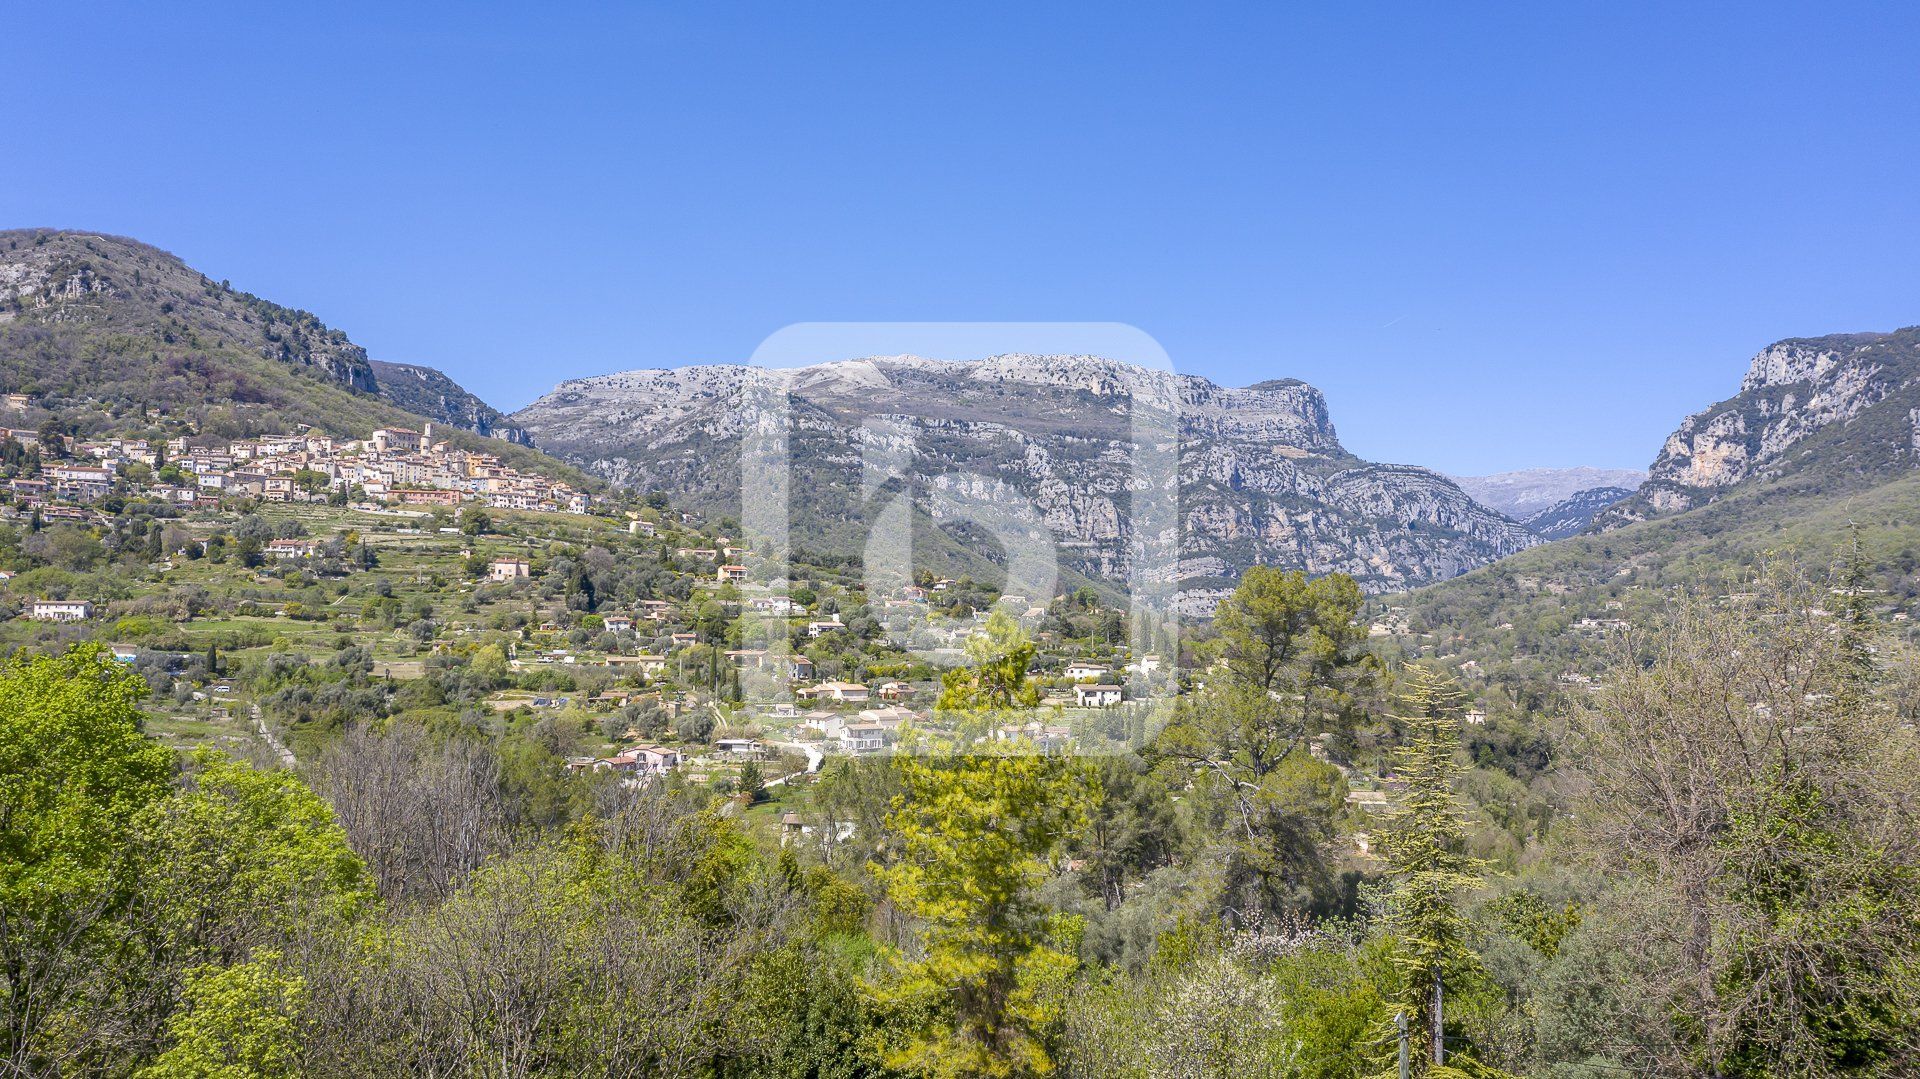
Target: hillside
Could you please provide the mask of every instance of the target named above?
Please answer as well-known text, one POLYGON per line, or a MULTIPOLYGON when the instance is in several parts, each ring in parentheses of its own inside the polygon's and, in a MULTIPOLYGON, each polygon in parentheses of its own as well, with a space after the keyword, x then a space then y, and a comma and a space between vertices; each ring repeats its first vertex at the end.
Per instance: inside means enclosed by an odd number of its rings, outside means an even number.
POLYGON ((1610 633, 1625 627, 1652 625, 1678 592, 1702 588, 1710 594, 1741 594, 1751 589, 1754 575, 1770 562, 1789 562, 1821 580, 1836 574, 1858 539, 1883 618, 1909 630, 1920 599, 1920 527, 1920 473, 1903 472, 1866 489, 1822 491, 1797 477, 1744 484, 1700 508, 1545 544, 1456 579, 1389 600, 1393 625, 1416 653, 1476 661, 1511 686, 1534 692, 1568 672, 1591 671, 1606 663, 1610 633))
MULTIPOLYGON (((35 427, 52 417, 83 438, 147 432, 155 422, 228 437, 282 432, 304 423, 335 437, 358 437, 384 425, 415 427, 433 419, 471 429, 448 415, 417 414, 406 405, 471 398, 448 379, 429 394, 407 384, 397 397, 385 395, 376 366, 348 336, 311 314, 248 294, 196 271, 171 254, 130 239, 72 231, 0 230, 0 391, 32 395, 36 408, 12 422, 35 427)), ((585 477, 554 459, 503 440, 461 433, 456 442, 499 455, 514 466, 581 483, 585 477)))
POLYGON ((1476 504, 1448 479, 1425 469, 1363 462, 1341 447, 1319 390, 1287 378, 1238 389, 1095 357, 1007 355, 972 362, 890 357, 833 362, 783 373, 732 365, 641 371, 568 381, 512 417, 550 451, 614 482, 664 491, 677 501, 719 512, 737 505, 740 439, 750 420, 745 394, 792 378, 795 527, 805 541, 840 550, 860 551, 870 512, 862 503, 863 461, 884 460, 889 477, 913 490, 923 514, 930 512, 929 489, 962 489, 985 501, 1032 504, 1060 544, 1065 568, 1094 579, 1123 580, 1132 565, 1132 431, 1136 417, 1155 430, 1178 415, 1181 589, 1189 602, 1203 607, 1252 564, 1351 574, 1368 590, 1383 591, 1450 577, 1535 543, 1525 528, 1476 504))
POLYGON ((1504 681, 1531 685, 1599 663, 1611 631, 1648 623, 1683 589, 1743 594, 1763 564, 1788 561, 1820 579, 1830 575, 1858 541, 1884 616, 1908 628, 1920 590, 1912 574, 1920 563, 1920 485, 1915 432, 1920 410, 1920 328, 1889 333, 1852 334, 1781 341, 1755 356, 1737 394, 1687 419, 1667 441, 1645 484, 1625 498, 1620 490, 1591 495, 1611 502, 1594 516, 1595 531, 1553 542, 1397 600, 1391 627, 1410 634, 1414 650, 1501 665, 1504 681))

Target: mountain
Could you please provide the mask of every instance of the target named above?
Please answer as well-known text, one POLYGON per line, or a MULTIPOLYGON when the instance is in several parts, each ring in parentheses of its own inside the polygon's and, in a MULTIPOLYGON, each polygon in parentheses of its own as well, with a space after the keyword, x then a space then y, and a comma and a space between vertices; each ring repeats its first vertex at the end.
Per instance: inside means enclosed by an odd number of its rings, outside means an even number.
MULTIPOLYGON (((76 231, 25 229, 0 231, 0 389, 32 395, 35 408, 11 423, 58 421, 85 437, 151 430, 159 422, 228 437, 286 431, 301 423, 344 436, 359 437, 382 425, 418 427, 429 420, 471 429, 496 423, 498 415, 437 371, 371 362, 364 349, 311 313, 248 294, 196 271, 171 254, 131 239, 76 231), (387 367, 397 393, 382 382, 381 368, 387 367)), ((524 446, 472 434, 456 439, 495 453, 516 467, 580 481, 575 470, 524 446)))
POLYGON ((1450 477, 1465 491, 1483 505, 1522 521, 1594 489, 1619 487, 1636 488, 1647 478, 1647 472, 1639 470, 1582 467, 1565 468, 1534 468, 1474 477, 1450 477))
MULTIPOLYGON (((1787 560, 1819 580, 1853 556, 1854 544, 1871 572, 1876 605, 1911 635, 1920 613, 1920 463, 1915 436, 1920 414, 1920 329, 1785 340, 1756 355, 1736 395, 1687 419, 1666 442, 1644 485, 1596 514, 1594 529, 1532 549, 1449 581, 1420 589, 1399 600, 1407 628, 1442 653, 1552 678, 1604 654, 1611 626, 1644 623, 1668 603, 1675 589, 1708 588, 1736 603, 1762 567, 1787 560)), ((1620 492, 1592 493, 1595 502, 1620 492)), ((1546 532, 1544 516, 1529 521, 1546 532)))
MULTIPOLYGON (((1449 479, 1422 468, 1365 462, 1341 447, 1318 389, 1284 378, 1239 389, 1090 356, 1001 355, 972 362, 877 356, 779 372, 730 364, 638 371, 568 381, 510 418, 550 451, 614 482, 660 490, 687 504, 725 512, 738 507, 739 439, 752 418, 746 395, 790 378, 795 420, 792 442, 795 539, 859 551, 871 515, 862 496, 862 458, 882 453, 901 463, 901 482, 914 490, 923 517, 939 514, 929 490, 961 488, 995 501, 1030 500, 1061 544, 1063 567, 1092 579, 1118 580, 1132 567, 1130 431, 1136 419, 1158 423, 1177 415, 1182 593, 1201 606, 1255 562, 1352 575, 1371 591, 1389 590, 1450 577, 1535 543, 1526 529, 1477 504, 1449 479)), ((944 519, 942 530, 976 552, 983 547, 944 519)))
POLYGON ((1867 489, 1920 462, 1920 326, 1887 333, 1858 333, 1780 341, 1755 355, 1736 395, 1686 419, 1665 443, 1646 480, 1633 498, 1603 513, 1597 523, 1607 529, 1707 505, 1743 485, 1783 479, 1824 492, 1867 489))
POLYGON ((431 419, 436 422, 522 445, 533 445, 526 432, 507 422, 505 416, 438 370, 429 367, 375 360, 371 362, 380 394, 408 411, 431 419))
POLYGON ((1581 491, 1524 517, 1521 522, 1542 539, 1551 540, 1561 539, 1584 532, 1591 524, 1595 516, 1614 504, 1633 495, 1635 490, 1624 487, 1606 486, 1581 491))

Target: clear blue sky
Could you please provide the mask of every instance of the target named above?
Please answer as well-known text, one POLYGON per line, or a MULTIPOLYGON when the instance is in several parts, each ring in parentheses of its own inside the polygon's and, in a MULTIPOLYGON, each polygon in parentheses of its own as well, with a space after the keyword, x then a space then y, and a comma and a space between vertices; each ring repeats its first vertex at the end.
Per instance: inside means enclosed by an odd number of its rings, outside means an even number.
POLYGON ((634 367, 743 359, 784 324, 815 320, 1114 320, 1155 335, 1179 368, 1232 383, 1298 376, 1325 389, 1344 440, 1360 455, 1469 473, 1536 465, 1644 466, 1681 416, 1731 393, 1749 355, 1778 337, 1920 324, 1920 17, 1911 5, 1584 5, 1188 6, 1153 13, 1112 5, 957 5, 942 15, 899 4, 456 7, 418 15, 349 6, 34 4, 10 6, 0 48, 8 150, 0 165, 0 224, 105 230, 145 239, 240 287, 317 312, 383 358, 437 365, 500 407, 517 408, 563 378, 634 367))

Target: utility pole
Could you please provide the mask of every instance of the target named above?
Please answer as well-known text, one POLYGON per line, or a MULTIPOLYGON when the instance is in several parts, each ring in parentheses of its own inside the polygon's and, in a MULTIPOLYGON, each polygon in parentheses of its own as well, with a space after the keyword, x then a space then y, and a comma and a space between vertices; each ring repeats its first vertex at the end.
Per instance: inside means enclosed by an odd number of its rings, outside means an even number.
POLYGON ((1408 1015, 1403 1011, 1396 1013, 1395 1022, 1398 1034, 1398 1079, 1410 1079, 1410 1045, 1408 1015))

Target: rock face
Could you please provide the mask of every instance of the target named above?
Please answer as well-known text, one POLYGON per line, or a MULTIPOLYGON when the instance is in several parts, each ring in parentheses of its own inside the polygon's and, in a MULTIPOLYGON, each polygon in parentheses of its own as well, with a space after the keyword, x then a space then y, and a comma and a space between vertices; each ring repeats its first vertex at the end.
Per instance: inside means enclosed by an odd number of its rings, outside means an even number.
POLYGON ((1366 463, 1342 449, 1317 389, 1286 378, 1239 389, 1096 357, 1007 355, 969 362, 889 356, 842 361, 780 373, 734 365, 639 371, 568 381, 511 418, 550 451, 606 478, 722 512, 738 505, 740 435, 752 417, 744 395, 790 378, 795 539, 858 552, 869 510, 875 462, 937 520, 942 491, 1033 505, 1058 543, 1064 566, 1092 578, 1120 579, 1132 569, 1135 427, 1173 433, 1158 450, 1178 457, 1179 585, 1190 602, 1204 604, 1255 562, 1352 575, 1371 591, 1387 591, 1450 577, 1537 542, 1523 527, 1477 504, 1448 479, 1425 469, 1366 463))
POLYGON ((1713 501, 1737 485, 1802 474, 1832 484, 1847 485, 1915 464, 1915 408, 1920 407, 1920 328, 1781 341, 1754 356, 1737 395, 1687 419, 1668 437, 1645 482, 1634 497, 1604 512, 1597 522, 1604 528, 1678 512, 1713 501))
POLYGON ((501 413, 434 368, 376 360, 371 362, 380 393, 399 407, 441 423, 521 445, 533 445, 532 439, 526 432, 508 422, 501 413))
POLYGON ((107 333, 164 327, 170 343, 241 343, 260 357, 311 371, 352 390, 373 392, 376 377, 364 350, 308 312, 282 307, 203 276, 166 252, 129 239, 90 233, 43 230, 0 231, 0 325, 16 333, 37 325, 56 335, 63 330, 107 333))

